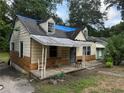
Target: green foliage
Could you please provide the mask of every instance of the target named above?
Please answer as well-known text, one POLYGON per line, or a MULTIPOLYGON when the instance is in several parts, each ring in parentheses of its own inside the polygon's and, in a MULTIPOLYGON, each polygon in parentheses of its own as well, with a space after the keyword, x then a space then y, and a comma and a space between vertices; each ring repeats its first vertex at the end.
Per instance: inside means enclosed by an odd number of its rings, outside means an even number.
POLYGON ((111 56, 113 60, 113 64, 115 65, 119 65, 122 61, 124 58, 124 33, 120 33, 122 34, 112 36, 110 39, 109 37, 108 44, 106 47, 106 56, 111 56))
POLYGON ((69 15, 70 19, 70 23, 73 25, 77 25, 81 27, 82 27, 82 25, 86 26, 90 25, 91 26, 95 25, 95 27, 100 27, 100 28, 102 27, 103 29, 103 23, 104 25, 103 21, 103 17, 105 14, 100 12, 100 8, 101 4, 100 0, 68 0, 70 1, 69 3, 70 9, 69 7, 70 13, 69 15))
POLYGON ((106 67, 112 68, 113 66, 113 62, 111 62, 107 61, 106 63, 106 67))
POLYGON ((55 75, 54 78, 55 79, 63 79, 65 76, 64 72, 62 72, 60 73, 55 75))
POLYGON ((11 12, 13 16, 13 18, 14 18, 16 14, 20 14, 21 15, 26 16, 37 19, 45 19, 52 15, 53 13, 52 11, 56 10, 56 5, 57 3, 61 3, 63 1, 61 0, 13 0, 12 6, 13 6, 11 10, 11 12))
POLYGON ((0 50, 5 51, 7 51, 9 47, 8 45, 9 43, 8 44, 9 41, 9 37, 8 39, 9 33, 10 33, 12 29, 11 24, 9 20, 6 16, 6 15, 8 12, 8 6, 5 1, 6 0, 1 0, 0 3, 0 50))
POLYGON ((108 57, 107 60, 107 62, 113 62, 112 57, 108 57))
POLYGON ((106 60, 106 67, 110 67, 109 68, 113 67, 113 61, 112 57, 107 57, 106 60))
POLYGON ((22 16, 27 16, 32 18, 41 19, 45 19, 49 17, 49 16, 53 14, 53 12, 50 12, 56 10, 56 5, 57 3, 61 3, 63 1, 61 0, 9 0, 12 1, 12 5, 10 7, 7 3, 7 0, 0 0, 0 52, 1 50, 3 51, 7 51, 9 48, 9 38, 11 33, 13 29, 15 19, 16 15, 17 14, 24 15, 22 16))

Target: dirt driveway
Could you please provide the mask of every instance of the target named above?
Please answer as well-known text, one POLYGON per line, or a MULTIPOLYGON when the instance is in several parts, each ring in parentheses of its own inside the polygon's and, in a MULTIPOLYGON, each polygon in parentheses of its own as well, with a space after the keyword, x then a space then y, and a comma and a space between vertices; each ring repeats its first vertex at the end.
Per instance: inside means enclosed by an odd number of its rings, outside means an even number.
POLYGON ((26 78, 24 78, 24 76, 22 74, 15 70, 7 66, 8 65, 4 63, 0 63, 0 85, 3 85, 4 87, 1 91, 0 89, 0 93, 33 93, 34 91, 34 89, 30 84, 26 78))

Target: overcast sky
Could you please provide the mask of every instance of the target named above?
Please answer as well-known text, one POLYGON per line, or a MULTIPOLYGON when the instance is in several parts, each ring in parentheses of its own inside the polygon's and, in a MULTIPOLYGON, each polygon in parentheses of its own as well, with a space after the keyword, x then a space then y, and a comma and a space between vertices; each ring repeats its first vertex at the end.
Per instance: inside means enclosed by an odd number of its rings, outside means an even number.
MULTIPOLYGON (((120 11, 116 11, 118 10, 114 7, 112 7, 106 11, 108 12, 107 15, 108 19, 109 20, 105 21, 105 25, 106 27, 110 27, 116 24, 120 23, 121 19, 121 16, 120 11)), ((57 5, 57 12, 58 16, 62 18, 64 21, 64 22, 69 19, 68 14, 69 13, 67 3, 65 0, 61 6, 61 4, 57 5)), ((106 7, 103 2, 105 0, 101 0, 102 4, 101 8, 101 12, 104 12, 106 8, 106 7)))

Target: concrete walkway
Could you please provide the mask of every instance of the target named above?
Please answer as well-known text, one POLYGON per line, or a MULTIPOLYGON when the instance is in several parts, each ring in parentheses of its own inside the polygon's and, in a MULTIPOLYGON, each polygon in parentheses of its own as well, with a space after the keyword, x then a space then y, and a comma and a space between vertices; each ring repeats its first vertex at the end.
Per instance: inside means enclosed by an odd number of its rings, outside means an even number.
POLYGON ((21 78, 21 73, 20 73, 17 71, 7 66, 8 65, 4 63, 0 63, 0 85, 3 85, 4 88, 1 90, 0 89, 0 93, 33 93, 34 91, 34 89, 30 84, 26 78, 21 78))

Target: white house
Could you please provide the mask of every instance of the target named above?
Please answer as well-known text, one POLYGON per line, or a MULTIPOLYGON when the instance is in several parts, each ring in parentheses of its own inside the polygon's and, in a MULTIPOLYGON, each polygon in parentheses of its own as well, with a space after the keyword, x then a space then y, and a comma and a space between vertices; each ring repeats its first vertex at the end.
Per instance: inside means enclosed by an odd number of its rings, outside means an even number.
POLYGON ((88 31, 86 28, 82 29, 69 27, 58 25, 57 26, 52 18, 50 18, 46 20, 37 20, 21 16, 17 15, 17 17, 15 23, 14 30, 11 36, 10 41, 10 57, 11 65, 17 68, 28 72, 32 72, 33 70, 38 71, 40 71, 44 74, 41 74, 42 78, 45 78, 46 70, 50 68, 53 68, 61 66, 68 66, 73 63, 75 63, 75 64, 79 61, 83 62, 86 61, 96 60, 96 53, 97 55, 96 48, 96 42, 88 41, 86 37, 88 36, 88 31))

